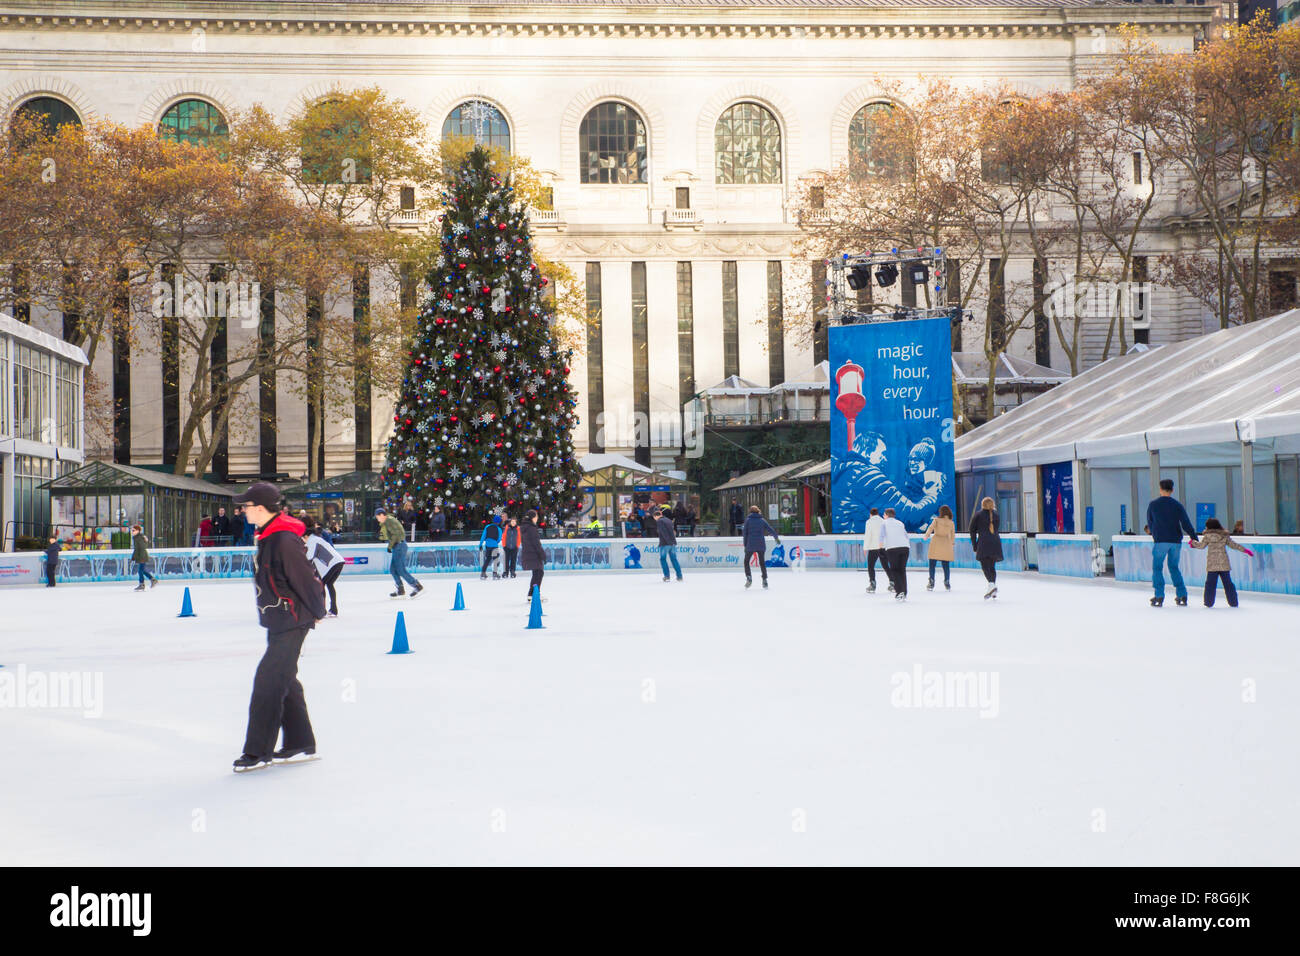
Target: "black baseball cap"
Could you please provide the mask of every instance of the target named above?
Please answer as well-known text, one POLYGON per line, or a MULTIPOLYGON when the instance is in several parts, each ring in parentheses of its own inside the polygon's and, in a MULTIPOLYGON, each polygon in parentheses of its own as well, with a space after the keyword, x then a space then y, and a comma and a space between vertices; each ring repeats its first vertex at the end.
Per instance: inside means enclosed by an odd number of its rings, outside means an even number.
POLYGON ((256 482, 248 487, 245 491, 233 499, 234 503, 251 503, 272 511, 278 509, 281 493, 277 486, 268 482, 256 482))

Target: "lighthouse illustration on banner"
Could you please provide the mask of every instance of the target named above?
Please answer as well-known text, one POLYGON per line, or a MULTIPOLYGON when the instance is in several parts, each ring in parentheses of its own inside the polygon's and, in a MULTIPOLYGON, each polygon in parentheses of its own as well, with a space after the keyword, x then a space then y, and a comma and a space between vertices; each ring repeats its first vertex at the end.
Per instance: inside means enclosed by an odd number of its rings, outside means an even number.
POLYGON ((836 372, 836 380, 839 393, 835 401, 836 408, 845 416, 847 431, 846 453, 852 449, 856 435, 856 419, 867 403, 862 390, 864 371, 861 367, 850 361, 842 365, 836 372))

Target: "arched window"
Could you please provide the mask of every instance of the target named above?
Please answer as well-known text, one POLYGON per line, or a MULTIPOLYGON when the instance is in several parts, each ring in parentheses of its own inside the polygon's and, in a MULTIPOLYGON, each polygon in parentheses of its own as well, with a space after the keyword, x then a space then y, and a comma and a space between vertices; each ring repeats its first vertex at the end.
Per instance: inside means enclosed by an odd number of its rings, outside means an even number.
POLYGON ((851 121, 848 132, 850 164, 856 169, 875 175, 890 173, 895 165, 881 155, 873 155, 873 145, 877 136, 877 123, 888 118, 892 111, 892 105, 886 102, 877 102, 867 104, 857 111, 851 121))
POLYGON ((999 104, 987 119, 985 131, 982 135, 980 155, 982 179, 987 182, 1002 185, 1012 185, 1015 180, 1015 171, 1010 158, 1007 154, 1007 141, 1006 136, 1008 124, 1013 121, 1017 105, 1016 101, 1008 100, 999 104))
POLYGON ((598 104, 584 117, 579 130, 580 178, 581 183, 604 183, 635 184, 647 182, 647 138, 645 124, 635 110, 623 103, 610 101, 598 104))
POLYGON ((312 105, 300 123, 302 172, 306 182, 318 184, 341 183, 367 183, 371 181, 371 145, 368 119, 354 100, 324 99, 312 105))
POLYGON ((82 126, 82 121, 72 106, 62 100, 53 97, 43 96, 25 101, 18 109, 16 113, 40 122, 46 135, 53 136, 59 127, 65 125, 82 126))
POLYGON ((771 112, 759 104, 746 102, 733 105, 724 112, 717 123, 715 135, 716 179, 719 184, 772 184, 782 182, 781 155, 781 134, 779 124, 771 112))
POLYGON ((456 106, 445 119, 441 134, 443 138, 454 136, 473 137, 477 144, 499 148, 507 152, 511 150, 510 129, 504 116, 494 105, 482 100, 471 100, 456 106))
POLYGON ((223 139, 229 135, 225 118, 215 106, 205 101, 196 99, 186 99, 174 104, 166 110, 159 123, 159 136, 178 142, 182 141, 201 146, 213 145, 214 139, 223 139))

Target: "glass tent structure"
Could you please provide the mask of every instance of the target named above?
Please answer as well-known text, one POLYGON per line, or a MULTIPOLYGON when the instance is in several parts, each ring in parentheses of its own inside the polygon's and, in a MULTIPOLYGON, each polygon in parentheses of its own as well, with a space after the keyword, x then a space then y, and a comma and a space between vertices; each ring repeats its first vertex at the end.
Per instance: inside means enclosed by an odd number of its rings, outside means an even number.
POLYGON ((1269 319, 1110 359, 956 439, 956 465, 961 513, 969 515, 983 493, 999 499, 999 509, 1019 520, 1024 531, 1095 532, 1105 549, 1114 535, 1142 532, 1146 507, 1163 477, 1175 480, 1175 493, 1200 529, 1208 517, 1216 517, 1229 530, 1240 520, 1244 534, 1300 535, 1300 312, 1293 310, 1269 319))

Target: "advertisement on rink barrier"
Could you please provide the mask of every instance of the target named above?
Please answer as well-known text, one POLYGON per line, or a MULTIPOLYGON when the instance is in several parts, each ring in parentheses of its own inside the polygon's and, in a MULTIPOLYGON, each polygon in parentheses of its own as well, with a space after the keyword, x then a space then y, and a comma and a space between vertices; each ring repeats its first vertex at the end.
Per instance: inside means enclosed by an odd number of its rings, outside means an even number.
POLYGON ((923 531, 943 504, 955 509, 955 464, 950 319, 940 318, 834 327, 828 331, 832 390, 831 435, 833 532, 861 533, 872 508, 892 508, 910 533, 923 531))

